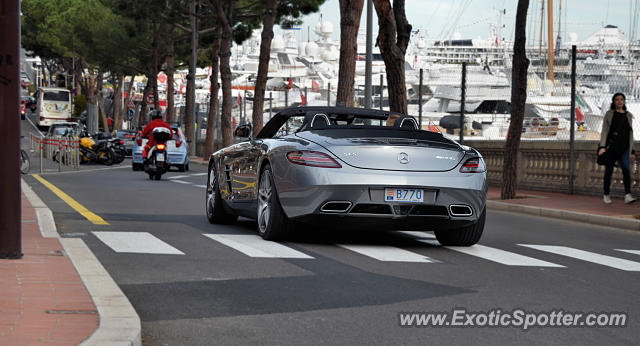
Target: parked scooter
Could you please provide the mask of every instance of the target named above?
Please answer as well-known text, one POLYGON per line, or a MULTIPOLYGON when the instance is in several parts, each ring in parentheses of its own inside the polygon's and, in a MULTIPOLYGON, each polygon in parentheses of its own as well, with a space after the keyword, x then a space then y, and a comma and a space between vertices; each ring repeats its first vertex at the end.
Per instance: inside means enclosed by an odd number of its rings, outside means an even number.
POLYGON ((171 130, 164 127, 153 128, 152 135, 155 141, 155 145, 151 148, 147 154, 147 158, 145 158, 144 167, 145 172, 149 175, 149 179, 160 180, 162 175, 167 172, 169 167, 168 162, 166 146, 166 143, 171 136, 171 130))

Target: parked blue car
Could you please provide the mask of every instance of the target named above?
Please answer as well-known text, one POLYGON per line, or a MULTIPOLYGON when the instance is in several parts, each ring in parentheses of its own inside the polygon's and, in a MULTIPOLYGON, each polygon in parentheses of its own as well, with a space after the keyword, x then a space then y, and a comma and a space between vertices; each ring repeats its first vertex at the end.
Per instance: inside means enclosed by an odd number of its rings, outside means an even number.
MULTIPOLYGON (((176 167, 181 172, 188 171, 189 169, 188 144, 182 130, 177 126, 172 125, 171 127, 173 131, 173 139, 166 142, 168 157, 169 167, 176 167)), ((142 149, 148 140, 141 137, 141 131, 139 131, 132 151, 132 169, 135 171, 144 170, 142 154, 142 149)))

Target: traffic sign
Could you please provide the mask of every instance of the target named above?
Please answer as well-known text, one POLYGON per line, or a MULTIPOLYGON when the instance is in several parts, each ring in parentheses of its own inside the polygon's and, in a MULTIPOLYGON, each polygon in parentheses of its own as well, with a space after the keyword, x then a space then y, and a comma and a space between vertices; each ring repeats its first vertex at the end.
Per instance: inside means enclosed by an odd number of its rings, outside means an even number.
POLYGON ((154 97, 153 92, 149 92, 145 94, 144 97, 145 102, 149 105, 153 105, 154 103, 154 97))
POLYGON ((157 78, 158 82, 162 83, 160 84, 165 84, 167 80, 167 76, 163 73, 162 72, 158 74, 157 78))

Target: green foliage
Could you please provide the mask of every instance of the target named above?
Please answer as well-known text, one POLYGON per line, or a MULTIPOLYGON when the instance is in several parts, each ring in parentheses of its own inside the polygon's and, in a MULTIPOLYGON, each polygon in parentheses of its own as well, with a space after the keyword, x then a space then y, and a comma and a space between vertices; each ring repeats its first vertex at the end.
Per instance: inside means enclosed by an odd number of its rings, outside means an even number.
POLYGON ((75 95, 73 100, 74 104, 74 108, 73 115, 75 117, 79 117, 81 113, 85 110, 86 110, 86 106, 87 100, 85 95, 81 94, 82 95, 75 95))

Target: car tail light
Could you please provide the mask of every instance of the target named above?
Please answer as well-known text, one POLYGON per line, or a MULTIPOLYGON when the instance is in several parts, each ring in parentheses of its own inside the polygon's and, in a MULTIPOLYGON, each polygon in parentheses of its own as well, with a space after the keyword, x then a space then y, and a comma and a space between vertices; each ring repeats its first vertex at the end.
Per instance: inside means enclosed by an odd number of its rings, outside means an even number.
POLYGON ((157 147, 158 150, 163 150, 165 149, 165 145, 163 144, 158 144, 157 147))
POLYGON ((476 157, 478 158, 473 158, 469 159, 464 163, 460 169, 461 174, 462 173, 481 173, 486 171, 486 168, 483 160, 484 159, 476 157))
POLYGON ((66 119, 68 120, 66 121, 71 122, 72 118, 70 117, 66 119))
POLYGON ((175 141, 175 145, 176 147, 180 147, 182 143, 183 142, 179 139, 176 139, 175 141))
POLYGON ((123 144, 124 146, 124 141, 120 140, 118 140, 117 143, 119 144, 123 144))
POLYGON ((287 158, 291 163, 295 164, 315 167, 334 168, 341 168, 342 166, 330 156, 324 153, 315 151, 293 151, 286 154, 287 158))

